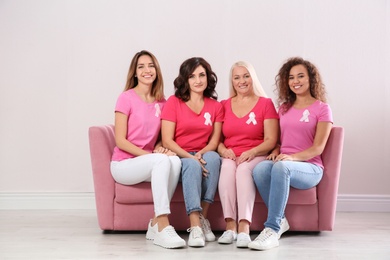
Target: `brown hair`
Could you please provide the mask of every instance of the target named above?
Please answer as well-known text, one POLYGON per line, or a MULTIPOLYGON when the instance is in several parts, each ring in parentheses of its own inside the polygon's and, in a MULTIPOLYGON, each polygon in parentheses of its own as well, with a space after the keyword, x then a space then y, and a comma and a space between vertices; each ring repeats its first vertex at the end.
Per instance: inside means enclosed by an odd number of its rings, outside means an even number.
POLYGON ((207 88, 204 90, 203 95, 210 98, 217 100, 217 94, 215 90, 217 82, 217 76, 212 70, 210 65, 207 61, 200 57, 194 57, 188 59, 184 61, 180 67, 179 73, 178 77, 174 80, 175 96, 185 102, 190 99, 190 87, 188 83, 188 80, 190 76, 195 70, 198 66, 202 66, 205 69, 207 77, 207 88))
POLYGON ((310 93, 312 97, 323 102, 326 102, 326 91, 319 72, 315 65, 308 61, 300 57, 291 57, 283 64, 275 78, 276 84, 276 90, 278 94, 278 104, 283 107, 282 110, 282 114, 288 111, 294 103, 296 99, 296 95, 290 88, 288 83, 289 81, 289 76, 291 68, 298 65, 302 65, 307 69, 309 79, 310 93))
POLYGON ((126 91, 135 87, 138 85, 138 79, 136 76, 136 70, 138 61, 140 57, 145 55, 149 56, 152 60, 154 64, 156 71, 156 78, 153 83, 151 93, 154 98, 159 101, 163 99, 164 97, 164 90, 163 79, 161 69, 157 59, 156 58, 151 52, 144 50, 141 51, 136 53, 133 58, 130 65, 127 77, 127 81, 125 86, 124 91, 126 91))

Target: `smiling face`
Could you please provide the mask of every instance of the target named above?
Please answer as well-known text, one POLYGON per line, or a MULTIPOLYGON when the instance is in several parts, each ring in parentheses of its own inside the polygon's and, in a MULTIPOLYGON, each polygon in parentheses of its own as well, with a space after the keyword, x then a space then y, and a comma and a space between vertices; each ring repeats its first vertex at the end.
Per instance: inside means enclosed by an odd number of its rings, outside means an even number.
POLYGON ((297 95, 305 95, 309 94, 310 96, 310 86, 308 73, 306 67, 302 65, 295 65, 297 66, 293 66, 290 70, 288 83, 291 90, 292 91, 297 95))
POLYGON ((188 83, 190 87, 190 91, 196 93, 202 93, 202 95, 204 91, 207 87, 207 76, 205 68, 199 65, 189 77, 188 79, 188 83))
POLYGON ((153 85, 152 84, 156 78, 156 70, 155 65, 151 57, 147 55, 143 55, 139 57, 137 64, 136 71, 136 75, 138 79, 138 84, 151 85, 153 85))
POLYGON ((237 94, 252 94, 253 92, 253 83, 252 78, 249 72, 245 67, 241 66, 236 66, 232 71, 232 83, 233 87, 237 94))

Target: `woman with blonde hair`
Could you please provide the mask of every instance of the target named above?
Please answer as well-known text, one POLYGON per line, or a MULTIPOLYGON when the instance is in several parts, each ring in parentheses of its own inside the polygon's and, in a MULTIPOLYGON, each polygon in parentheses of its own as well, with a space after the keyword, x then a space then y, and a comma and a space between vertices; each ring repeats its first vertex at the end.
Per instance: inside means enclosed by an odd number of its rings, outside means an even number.
POLYGON ((275 108, 271 99, 267 97, 259 81, 253 66, 249 62, 240 61, 233 64, 230 71, 230 98, 221 102, 224 107, 225 113, 222 129, 223 138, 218 147, 218 151, 222 158, 222 163, 218 189, 221 202, 226 223, 226 230, 217 241, 222 244, 230 244, 237 240, 236 247, 246 247, 251 240, 249 235, 256 192, 255 185, 252 178, 252 169, 260 162, 265 159, 268 154, 276 145, 278 133, 278 117, 275 108))

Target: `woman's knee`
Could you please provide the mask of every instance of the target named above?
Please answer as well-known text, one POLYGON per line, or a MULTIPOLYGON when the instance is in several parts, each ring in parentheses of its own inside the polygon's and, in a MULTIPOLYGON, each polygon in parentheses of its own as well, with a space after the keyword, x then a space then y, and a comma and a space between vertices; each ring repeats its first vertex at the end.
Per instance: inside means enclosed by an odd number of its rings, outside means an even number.
POLYGON ((261 162, 255 166, 252 172, 252 175, 254 179, 261 179, 261 178, 270 176, 273 166, 274 165, 272 161, 263 161, 261 162))
POLYGON ((278 176, 282 177, 281 176, 285 175, 289 176, 290 174, 290 172, 287 164, 289 162, 279 161, 275 163, 272 169, 272 174, 278 176))
POLYGON ((171 165, 174 169, 178 169, 176 168, 180 169, 182 164, 180 158, 177 156, 171 156, 167 157, 169 158, 171 165))
POLYGON ((181 159, 182 167, 182 171, 184 175, 187 172, 197 172, 201 173, 202 172, 202 168, 199 162, 199 161, 196 160, 191 158, 183 158, 181 159))
POLYGON ((158 153, 153 153, 153 158, 156 162, 161 163, 170 164, 170 162, 169 158, 166 154, 158 153))
POLYGON ((202 156, 205 161, 218 161, 220 164, 221 158, 217 152, 213 151, 208 151, 210 152, 207 152, 202 156))
POLYGON ((180 176, 181 168, 181 161, 179 157, 177 156, 169 156, 170 163, 171 167, 171 174, 175 175, 176 176, 180 176))
POLYGON ((236 162, 230 159, 224 159, 226 158, 222 159, 221 168, 221 175, 224 174, 235 174, 237 167, 236 162))

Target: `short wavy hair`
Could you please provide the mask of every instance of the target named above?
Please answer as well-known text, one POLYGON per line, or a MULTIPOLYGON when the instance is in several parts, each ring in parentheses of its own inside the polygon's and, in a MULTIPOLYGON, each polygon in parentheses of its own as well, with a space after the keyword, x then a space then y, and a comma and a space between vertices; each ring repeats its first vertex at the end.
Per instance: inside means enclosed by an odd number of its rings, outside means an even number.
POLYGON ((230 97, 236 96, 237 94, 236 90, 234 89, 232 81, 234 68, 239 67, 243 67, 247 69, 252 79, 253 85, 253 90, 256 96, 263 97, 267 97, 267 95, 264 90, 259 80, 253 65, 248 62, 242 61, 236 61, 232 66, 230 70, 229 79, 229 91, 230 97))
POLYGON ((164 87, 163 78, 160 66, 158 61, 156 57, 150 52, 145 50, 141 50, 135 54, 131 62, 128 73, 127 78, 126 84, 124 90, 125 91, 126 91, 135 87, 138 85, 138 79, 136 75, 137 64, 140 57, 145 55, 150 57, 152 60, 154 64, 156 72, 156 78, 153 83, 151 93, 154 98, 159 101, 163 99, 164 99, 164 87))
POLYGON ((291 57, 283 64, 275 78, 277 95, 278 95, 278 103, 282 108, 282 113, 287 112, 292 106, 296 99, 296 94, 290 89, 289 84, 289 78, 290 72, 292 67, 299 65, 303 65, 307 70, 309 79, 310 93, 312 97, 323 102, 326 102, 326 94, 325 87, 322 81, 321 76, 316 66, 310 62, 300 57, 291 57))
POLYGON ((189 78, 193 73, 197 67, 201 66, 205 69, 207 78, 207 86, 203 94, 206 97, 212 98, 217 100, 217 94, 215 90, 217 82, 217 75, 213 72, 209 63, 204 59, 200 57, 194 57, 186 60, 182 63, 180 67, 179 74, 175 80, 174 79, 175 96, 180 99, 186 102, 190 99, 190 87, 188 81, 189 78))

